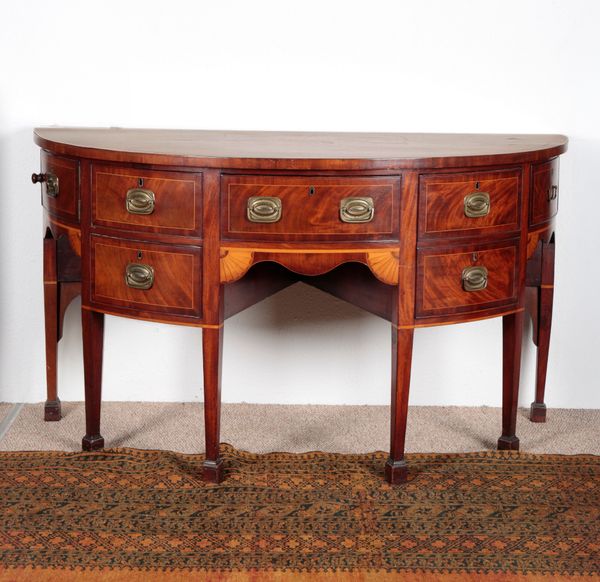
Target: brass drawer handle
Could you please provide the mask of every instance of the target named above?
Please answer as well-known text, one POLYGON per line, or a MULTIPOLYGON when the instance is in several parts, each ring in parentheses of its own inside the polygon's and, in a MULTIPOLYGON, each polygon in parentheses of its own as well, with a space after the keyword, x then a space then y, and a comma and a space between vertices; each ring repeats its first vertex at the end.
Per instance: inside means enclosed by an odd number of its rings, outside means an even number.
POLYGON ((473 266, 463 269, 462 274, 462 285, 464 290, 470 292, 483 290, 487 287, 488 279, 488 271, 486 267, 480 266, 473 266))
POLYGON ((490 211, 490 195, 486 192, 475 192, 468 195, 464 198, 464 212, 465 216, 472 218, 482 217, 488 215, 490 211))
POLYGON ((548 188, 548 192, 547 199, 548 197, 548 202, 550 202, 557 199, 558 195, 558 186, 554 185, 553 184, 549 190, 548 188))
POLYGON ((341 200, 340 205, 340 217, 343 222, 350 223, 364 223, 369 222, 373 219, 374 213, 374 200, 370 197, 349 197, 341 200))
POLYGON ((34 184, 39 183, 46 183, 46 192, 47 196, 54 198, 58 196, 59 192, 59 180, 57 176, 53 174, 49 173, 38 173, 40 174, 33 173, 31 179, 34 184))
POLYGON ((282 204, 280 199, 276 197, 249 197, 247 204, 247 217, 251 222, 262 223, 273 223, 280 220, 282 213, 282 204))
POLYGON ((155 206, 155 194, 150 190, 139 188, 135 188, 127 191, 126 198, 126 209, 128 213, 139 215, 148 215, 153 213, 155 206))
POLYGON ((154 269, 149 265, 141 263, 129 263, 126 268, 125 277, 125 281, 128 286, 135 289, 146 290, 150 289, 153 285, 154 281, 154 269))

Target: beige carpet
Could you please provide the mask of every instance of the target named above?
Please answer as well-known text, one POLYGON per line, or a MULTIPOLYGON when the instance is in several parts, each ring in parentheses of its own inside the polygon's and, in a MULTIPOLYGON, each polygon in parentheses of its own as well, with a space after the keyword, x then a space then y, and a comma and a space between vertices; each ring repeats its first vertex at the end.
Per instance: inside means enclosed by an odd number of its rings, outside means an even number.
MULTIPOLYGON (((300 452, 314 450, 348 453, 387 450, 389 445, 389 406, 266 405, 242 404, 223 404, 221 440, 241 449, 259 453, 271 451, 300 452)), ((107 402, 103 404, 102 431, 107 446, 173 450, 188 453, 203 452, 203 428, 202 405, 194 403, 155 403, 107 402)), ((501 420, 500 409, 487 407, 410 407, 407 452, 464 452, 494 449, 500 432, 501 420)), ((524 452, 564 454, 600 454, 600 410, 551 409, 546 424, 531 424, 524 409, 519 411, 517 432, 524 452)), ((79 450, 85 424, 83 402, 65 402, 63 406, 63 419, 59 422, 43 422, 43 404, 25 404, 0 441, 0 450, 79 450)), ((11 411, 12 405, 2 404, 0 408, 0 422, 11 411)))

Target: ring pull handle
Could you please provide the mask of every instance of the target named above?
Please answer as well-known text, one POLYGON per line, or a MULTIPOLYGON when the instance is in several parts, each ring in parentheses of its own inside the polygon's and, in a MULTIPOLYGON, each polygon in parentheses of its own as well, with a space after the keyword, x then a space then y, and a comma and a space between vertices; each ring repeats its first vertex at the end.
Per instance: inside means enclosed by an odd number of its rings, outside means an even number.
POLYGON ((548 193, 547 198, 548 196, 548 202, 550 202, 557 199, 558 195, 558 187, 557 185, 553 185, 548 189, 548 193))
POLYGON ((154 279, 154 270, 152 266, 141 263, 130 263, 126 266, 125 277, 125 281, 128 287, 141 290, 147 290, 153 287, 154 279))
POLYGON ((134 188, 127 191, 126 196, 126 209, 130 214, 143 215, 148 215, 153 213, 155 208, 155 194, 150 190, 139 188, 134 188))
POLYGON ((470 218, 482 217, 489 214, 491 206, 489 193, 485 192, 473 192, 464 198, 464 215, 470 218))
POLYGON ((54 198, 58 196, 59 190, 59 180, 57 176, 51 173, 33 173, 31 177, 32 183, 46 183, 46 192, 47 196, 54 198))
POLYGON ((471 266, 462 270, 462 285, 464 290, 470 292, 479 291, 485 289, 488 283, 488 271, 486 267, 480 266, 471 266))
POLYGON ((350 223, 363 223, 370 222, 374 216, 374 202, 372 197, 349 197, 341 200, 340 205, 340 218, 343 222, 350 223))
POLYGON ((249 221, 257 223, 273 223, 280 220, 282 213, 282 203, 280 198, 276 197, 249 197, 247 203, 247 217, 249 221))

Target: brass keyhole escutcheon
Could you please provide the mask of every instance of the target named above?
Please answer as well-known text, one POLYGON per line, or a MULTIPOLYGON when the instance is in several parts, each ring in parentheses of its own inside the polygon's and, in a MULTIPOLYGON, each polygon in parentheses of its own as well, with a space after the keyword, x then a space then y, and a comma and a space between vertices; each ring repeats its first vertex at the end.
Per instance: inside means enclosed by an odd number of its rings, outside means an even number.
POLYGON ((139 188, 143 188, 144 184, 144 179, 140 177, 139 179, 138 177, 138 186, 139 188))
POLYGON ((142 251, 141 250, 137 252, 137 260, 141 260, 143 255, 142 251))

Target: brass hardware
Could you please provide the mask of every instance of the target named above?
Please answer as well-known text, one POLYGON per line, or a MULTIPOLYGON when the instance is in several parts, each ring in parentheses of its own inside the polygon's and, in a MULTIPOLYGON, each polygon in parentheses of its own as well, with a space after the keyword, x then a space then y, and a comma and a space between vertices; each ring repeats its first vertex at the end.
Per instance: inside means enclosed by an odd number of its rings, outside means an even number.
POLYGON ((59 180, 57 176, 53 174, 49 173, 38 173, 40 174, 33 173, 31 179, 34 184, 39 183, 46 183, 46 192, 47 196, 52 197, 57 197, 59 192, 59 180))
POLYGON ((282 205, 281 200, 277 197, 249 197, 247 204, 247 217, 251 222, 264 223, 273 223, 280 220, 282 213, 282 205))
POLYGON ((155 206, 155 194, 150 190, 138 188, 127 190, 126 199, 126 209, 129 213, 139 215, 148 215, 153 213, 155 206))
POLYGON ((466 267, 462 272, 462 285, 464 290, 469 292, 482 290, 487 287, 488 279, 488 269, 482 266, 473 266, 471 267, 466 267))
POLYGON ((486 192, 474 192, 464 197, 464 212, 465 216, 473 218, 487 216, 490 211, 490 195, 486 192))
POLYGON ((556 199, 558 195, 558 186, 556 185, 552 185, 550 189, 548 191, 548 201, 550 202, 556 199))
POLYGON ((343 222, 352 223, 364 223, 369 222, 373 219, 374 213, 374 200, 370 197, 349 197, 341 200, 340 205, 340 217, 343 222))
POLYGON ((144 179, 140 177, 139 179, 138 177, 138 186, 139 188, 143 188, 144 184, 144 179))
POLYGON ((148 290, 153 286, 154 280, 154 269, 149 265, 141 263, 129 263, 126 268, 125 275, 125 281, 128 286, 135 289, 144 290, 148 290))

